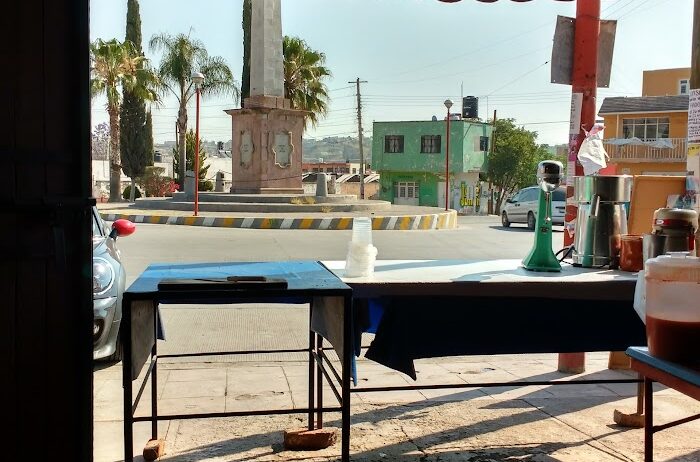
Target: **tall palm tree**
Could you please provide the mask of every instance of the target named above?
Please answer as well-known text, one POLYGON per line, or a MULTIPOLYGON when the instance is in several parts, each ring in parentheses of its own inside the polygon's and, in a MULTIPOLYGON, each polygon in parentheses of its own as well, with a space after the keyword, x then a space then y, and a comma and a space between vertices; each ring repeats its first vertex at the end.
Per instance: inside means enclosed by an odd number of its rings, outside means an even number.
POLYGON ((187 105, 189 100, 195 93, 195 87, 191 80, 192 71, 200 72, 206 77, 201 89, 202 95, 233 94, 237 102, 240 93, 229 67, 221 57, 210 57, 201 41, 189 37, 189 35, 179 34, 175 36, 162 33, 153 36, 149 42, 149 48, 155 52, 162 50, 163 54, 157 71, 162 87, 162 93, 171 93, 177 98, 179 106, 177 122, 178 133, 179 177, 180 182, 184 183, 186 159, 187 105))
POLYGON ((119 114, 122 98, 119 91, 120 87, 130 89, 145 100, 157 101, 157 94, 151 89, 155 83, 155 77, 151 70, 145 65, 147 61, 130 41, 121 42, 115 39, 107 41, 97 39, 90 47, 92 65, 91 70, 91 96, 97 96, 105 93, 107 98, 106 107, 109 116, 110 138, 110 202, 119 201, 121 197, 121 190, 120 177, 121 170, 119 126, 119 114))
POLYGON ((284 36, 283 41, 284 71, 284 84, 285 98, 289 99, 293 108, 309 111, 306 120, 307 124, 316 125, 320 116, 325 116, 328 108, 328 91, 323 79, 331 76, 331 71, 325 66, 326 54, 311 49, 304 40, 297 37, 284 36))

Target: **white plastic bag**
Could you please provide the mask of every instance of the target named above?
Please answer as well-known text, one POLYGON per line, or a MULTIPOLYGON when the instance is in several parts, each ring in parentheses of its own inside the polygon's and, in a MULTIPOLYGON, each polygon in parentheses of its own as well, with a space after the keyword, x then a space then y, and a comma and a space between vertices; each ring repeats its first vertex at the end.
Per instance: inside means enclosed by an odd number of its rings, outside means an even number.
POLYGON ((604 147, 600 136, 604 128, 603 124, 595 124, 590 132, 585 132, 586 136, 582 143, 577 156, 584 170, 584 175, 592 175, 598 173, 598 171, 607 166, 607 161, 609 157, 604 147))

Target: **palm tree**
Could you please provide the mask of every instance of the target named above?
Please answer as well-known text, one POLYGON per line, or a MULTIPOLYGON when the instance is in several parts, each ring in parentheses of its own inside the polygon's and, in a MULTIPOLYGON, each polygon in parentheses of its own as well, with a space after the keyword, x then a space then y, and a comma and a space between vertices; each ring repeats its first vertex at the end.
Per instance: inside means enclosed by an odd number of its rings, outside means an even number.
POLYGON ((179 105, 177 124, 178 131, 179 181, 184 185, 186 158, 187 108, 188 101, 195 93, 195 87, 190 79, 193 71, 200 72, 206 77, 201 89, 201 95, 233 94, 237 102, 240 93, 229 67, 221 57, 210 57, 201 41, 191 38, 187 35, 181 34, 174 36, 163 33, 152 36, 149 42, 149 48, 153 51, 162 50, 164 53, 157 71, 162 87, 162 93, 171 93, 177 98, 179 105))
POLYGON ((119 124, 119 113, 122 98, 118 87, 127 88, 149 101, 157 101, 157 96, 154 91, 150 90, 154 84, 154 75, 146 65, 146 58, 139 54, 131 41, 121 42, 115 39, 107 41, 97 39, 90 47, 92 65, 91 70, 91 96, 106 94, 107 99, 106 108, 109 116, 110 138, 110 202, 120 201, 121 197, 120 175, 121 171, 119 124))
POLYGON ((285 98, 289 99, 293 108, 309 111, 305 121, 313 126, 317 124, 319 116, 325 116, 328 108, 328 90, 322 79, 332 76, 330 70, 324 66, 326 58, 324 53, 310 49, 305 41, 297 37, 284 36, 283 41, 284 71, 284 84, 285 98))

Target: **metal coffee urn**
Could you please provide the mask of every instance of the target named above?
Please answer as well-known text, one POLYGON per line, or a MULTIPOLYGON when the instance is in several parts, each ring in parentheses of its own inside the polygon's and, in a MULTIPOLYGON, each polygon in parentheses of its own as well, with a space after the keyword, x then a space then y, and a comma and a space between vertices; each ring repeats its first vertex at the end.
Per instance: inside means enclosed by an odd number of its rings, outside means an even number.
POLYGON ((627 205, 630 200, 632 181, 632 176, 626 175, 614 175, 610 176, 583 176, 574 178, 574 199, 579 207, 575 226, 574 249, 572 255, 574 265, 584 267, 604 267, 617 268, 618 264, 621 236, 627 233, 627 205))

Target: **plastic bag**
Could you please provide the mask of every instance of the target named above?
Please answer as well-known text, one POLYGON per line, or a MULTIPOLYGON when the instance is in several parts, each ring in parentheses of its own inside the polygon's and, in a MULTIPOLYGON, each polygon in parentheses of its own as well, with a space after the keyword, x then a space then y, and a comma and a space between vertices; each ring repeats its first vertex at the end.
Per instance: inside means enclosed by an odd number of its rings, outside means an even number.
POLYGON ((592 175, 598 173, 598 171, 607 166, 607 161, 609 157, 603 145, 600 135, 604 129, 604 125, 600 124, 595 124, 589 133, 584 130, 586 136, 582 143, 577 156, 584 170, 584 175, 592 175))

